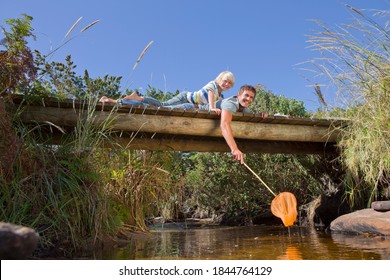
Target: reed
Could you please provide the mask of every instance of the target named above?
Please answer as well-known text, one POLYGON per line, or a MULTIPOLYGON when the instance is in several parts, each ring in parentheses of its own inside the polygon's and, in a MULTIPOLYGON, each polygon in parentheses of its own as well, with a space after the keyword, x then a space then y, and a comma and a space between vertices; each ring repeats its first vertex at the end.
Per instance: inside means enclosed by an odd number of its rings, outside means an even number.
POLYGON ((83 17, 79 17, 78 19, 72 26, 68 31, 64 37, 65 38, 67 38, 70 33, 71 33, 81 20, 82 18, 83 17))
MULTIPOLYGON (((54 54, 56 52, 67 44, 77 36, 78 35, 68 38, 69 36, 80 22, 82 19, 82 17, 80 17, 72 26, 68 31, 65 36, 64 35, 63 41, 60 45, 56 47, 46 55, 44 56, 50 59, 54 54)), ((84 32, 99 22, 100 22, 100 20, 96 20, 94 21, 83 28, 81 29, 79 33, 83 33, 84 32)))
POLYGON ((86 26, 80 30, 80 33, 84 32, 99 22, 100 22, 100 20, 96 20, 86 26))
POLYGON ((136 63, 134 65, 132 70, 134 71, 138 65, 138 64, 141 60, 147 51, 150 47, 152 45, 153 41, 150 41, 147 45, 143 50, 137 59, 136 63))
POLYGON ((314 50, 321 52, 323 56, 315 61, 316 76, 328 78, 329 84, 336 87, 337 93, 336 105, 344 110, 333 110, 341 116, 351 119, 350 125, 344 129, 342 138, 339 144, 342 152, 342 160, 345 166, 351 174, 346 185, 350 188, 348 192, 352 201, 358 200, 358 196, 366 198, 369 206, 371 200, 382 197, 382 189, 390 183, 390 117, 388 107, 390 103, 390 68, 388 64, 390 57, 389 49, 390 41, 387 18, 389 14, 385 11, 373 14, 375 20, 356 8, 346 5, 355 17, 353 23, 334 28, 330 28, 323 23, 319 23, 321 31, 310 37, 310 42, 314 50))

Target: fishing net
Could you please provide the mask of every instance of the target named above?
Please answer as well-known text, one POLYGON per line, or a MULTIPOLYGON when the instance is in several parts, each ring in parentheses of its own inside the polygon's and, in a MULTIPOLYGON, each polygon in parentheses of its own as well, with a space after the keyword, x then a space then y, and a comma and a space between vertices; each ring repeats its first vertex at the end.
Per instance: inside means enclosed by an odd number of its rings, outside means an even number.
POLYGON ((284 225, 284 226, 288 227, 293 225, 296 219, 297 215, 297 201, 295 197, 292 193, 288 192, 283 192, 281 193, 280 193, 272 200, 271 205, 271 210, 272 214, 281 219, 284 225))
POLYGON ((245 163, 244 164, 259 180, 275 197, 271 203, 271 210, 272 214, 281 219, 284 225, 284 226, 288 227, 293 225, 296 219, 297 215, 297 201, 295 197, 292 193, 288 192, 283 192, 277 195, 275 194, 261 178, 245 163))

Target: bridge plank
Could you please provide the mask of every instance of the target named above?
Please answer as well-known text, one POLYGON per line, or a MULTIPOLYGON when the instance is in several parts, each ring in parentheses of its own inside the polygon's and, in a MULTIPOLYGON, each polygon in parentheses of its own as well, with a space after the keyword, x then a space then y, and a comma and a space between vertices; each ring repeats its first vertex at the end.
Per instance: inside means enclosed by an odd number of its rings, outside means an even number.
MULTIPOLYGON (((131 114, 117 113, 114 115, 106 111, 95 111, 93 123, 100 125, 109 119, 112 119, 111 126, 115 129, 126 131, 140 131, 152 133, 158 133, 184 135, 222 137, 218 119, 200 119, 189 117, 177 117, 157 115, 131 114)), ((339 133, 339 130, 332 130, 327 127, 321 126, 295 125, 283 124, 255 123, 251 122, 233 121, 231 125, 234 133, 234 136, 238 138, 260 140, 287 141, 318 142, 336 142, 339 133)), ((77 109, 30 106, 22 113, 23 121, 51 122, 59 126, 63 125, 68 126, 76 126, 80 116, 86 118, 86 114, 77 109)))

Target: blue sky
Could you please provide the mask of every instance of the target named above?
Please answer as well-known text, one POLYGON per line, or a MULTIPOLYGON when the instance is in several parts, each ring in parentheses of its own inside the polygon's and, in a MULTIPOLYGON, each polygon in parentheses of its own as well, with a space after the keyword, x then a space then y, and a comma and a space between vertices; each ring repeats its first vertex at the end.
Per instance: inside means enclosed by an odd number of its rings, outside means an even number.
MULTIPOLYGON (((34 18, 32 24, 37 40, 31 41, 30 47, 46 54, 63 43, 65 35, 78 19, 83 18, 69 36, 75 38, 56 52, 52 60, 63 62, 66 55, 70 54, 77 67, 77 72, 81 75, 86 68, 91 77, 108 75, 123 76, 122 88, 138 89, 143 93, 149 84, 164 91, 189 90, 197 90, 225 70, 233 71, 236 78, 236 85, 224 94, 227 96, 235 95, 242 84, 261 84, 276 94, 304 101, 308 110, 315 110, 320 106, 310 85, 318 81, 308 79, 308 74, 297 65, 321 55, 309 49, 308 35, 313 35, 321 29, 311 20, 320 20, 330 27, 352 22, 353 15, 343 4, 349 4, 360 10, 369 9, 388 10, 389 2, 385 0, 352 0, 343 2, 336 0, 227 0, 223 1, 209 0, 180 0, 78 1, 70 0, 64 1, 24 0, 7 1, 1 0, 0 21, 3 26, 5 19, 16 18, 25 13, 34 18), (132 69, 141 52, 150 41, 154 41, 133 72, 132 69), (85 32, 80 33, 81 29, 96 20, 100 21, 85 32)), ((328 102, 332 104, 333 92, 324 88, 323 92, 328 102)))

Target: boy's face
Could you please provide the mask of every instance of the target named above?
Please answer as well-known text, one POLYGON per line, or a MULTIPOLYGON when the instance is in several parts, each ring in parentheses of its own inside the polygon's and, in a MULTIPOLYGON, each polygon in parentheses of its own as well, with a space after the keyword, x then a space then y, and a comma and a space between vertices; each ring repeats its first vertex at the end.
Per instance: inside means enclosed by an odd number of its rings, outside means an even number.
POLYGON ((231 88, 232 86, 232 85, 231 81, 227 80, 228 79, 223 79, 220 84, 219 86, 225 91, 231 88))
POLYGON ((252 91, 246 90, 245 90, 240 94, 238 96, 238 100, 240 104, 244 107, 249 107, 249 106, 253 101, 255 97, 255 95, 252 91))

